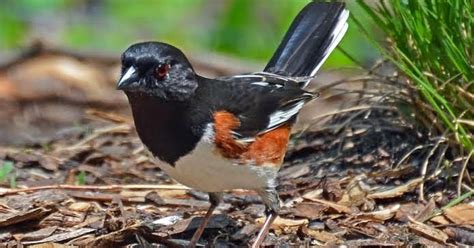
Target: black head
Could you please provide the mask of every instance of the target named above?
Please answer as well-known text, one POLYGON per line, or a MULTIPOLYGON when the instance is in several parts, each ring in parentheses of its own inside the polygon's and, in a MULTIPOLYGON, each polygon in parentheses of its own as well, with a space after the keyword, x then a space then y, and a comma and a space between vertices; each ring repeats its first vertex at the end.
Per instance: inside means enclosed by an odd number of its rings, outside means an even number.
POLYGON ((183 53, 177 48, 167 44, 158 42, 145 42, 135 44, 129 47, 122 55, 122 66, 121 77, 117 85, 117 89, 127 92, 138 92, 158 97, 165 100, 173 100, 182 101, 191 97, 198 86, 196 75, 191 65, 183 53))

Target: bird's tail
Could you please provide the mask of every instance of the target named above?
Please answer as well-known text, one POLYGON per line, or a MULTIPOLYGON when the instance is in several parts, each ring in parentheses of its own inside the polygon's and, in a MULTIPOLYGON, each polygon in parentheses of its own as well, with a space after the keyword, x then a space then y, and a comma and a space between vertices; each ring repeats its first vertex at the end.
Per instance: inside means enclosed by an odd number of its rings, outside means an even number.
MULTIPOLYGON (((293 77, 313 77, 324 62, 341 40, 348 28, 347 20, 350 12, 345 7, 344 3, 330 2, 312 2, 305 6, 294 20, 274 55, 263 71, 293 77)), ((305 87, 309 81, 300 86, 305 87)))

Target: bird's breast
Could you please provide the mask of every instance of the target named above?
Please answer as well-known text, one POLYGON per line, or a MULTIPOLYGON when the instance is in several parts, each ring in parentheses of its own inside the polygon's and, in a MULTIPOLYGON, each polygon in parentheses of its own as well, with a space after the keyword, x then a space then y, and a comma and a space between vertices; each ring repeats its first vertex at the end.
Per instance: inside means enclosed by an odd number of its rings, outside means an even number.
POLYGON ((260 189, 268 187, 276 187, 275 181, 278 170, 276 166, 257 166, 251 163, 242 163, 237 160, 225 158, 218 153, 214 144, 207 139, 203 138, 190 153, 180 158, 173 166, 157 158, 157 162, 161 169, 178 182, 187 186, 206 192, 218 192, 235 189, 260 189))

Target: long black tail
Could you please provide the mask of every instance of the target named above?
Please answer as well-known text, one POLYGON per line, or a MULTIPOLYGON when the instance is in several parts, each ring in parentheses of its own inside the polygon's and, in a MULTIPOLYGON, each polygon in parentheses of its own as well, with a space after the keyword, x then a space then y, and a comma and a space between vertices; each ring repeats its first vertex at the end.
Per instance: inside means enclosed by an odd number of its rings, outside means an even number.
POLYGON ((312 2, 305 6, 294 20, 274 55, 263 71, 287 76, 302 77, 308 76, 309 77, 314 76, 329 55, 341 40, 347 30, 348 25, 347 22, 349 12, 345 7, 344 3, 332 2, 312 2))

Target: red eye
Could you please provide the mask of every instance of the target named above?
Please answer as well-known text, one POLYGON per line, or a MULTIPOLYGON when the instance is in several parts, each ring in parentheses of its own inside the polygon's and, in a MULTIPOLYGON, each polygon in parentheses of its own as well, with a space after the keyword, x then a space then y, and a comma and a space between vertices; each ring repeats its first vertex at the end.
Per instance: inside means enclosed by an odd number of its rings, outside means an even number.
POLYGON ((167 64, 160 64, 159 66, 155 68, 154 73, 155 78, 157 78, 159 80, 163 80, 165 78, 168 73, 170 66, 167 64))

